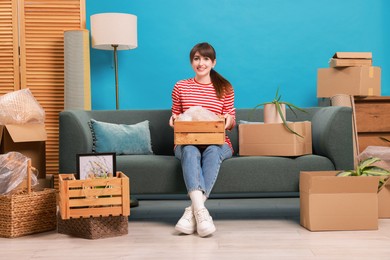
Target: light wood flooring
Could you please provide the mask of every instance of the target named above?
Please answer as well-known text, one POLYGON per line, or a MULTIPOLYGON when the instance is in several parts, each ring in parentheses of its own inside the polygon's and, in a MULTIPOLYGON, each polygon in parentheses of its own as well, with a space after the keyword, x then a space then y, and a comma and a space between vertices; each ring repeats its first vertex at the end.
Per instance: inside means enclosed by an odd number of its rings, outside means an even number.
POLYGON ((55 231, 42 233, 13 239, 0 238, 0 259, 92 259, 96 260, 127 259, 277 259, 390 259, 390 219, 379 219, 379 229, 372 231, 350 231, 310 232, 299 225, 299 198, 267 198, 265 199, 212 199, 207 202, 207 207, 214 218, 217 230, 213 236, 206 238, 201 238, 196 235, 181 235, 175 232, 174 225, 188 204, 186 200, 141 200, 139 207, 131 209, 131 215, 129 219, 129 235, 103 239, 91 240, 59 234, 55 231))

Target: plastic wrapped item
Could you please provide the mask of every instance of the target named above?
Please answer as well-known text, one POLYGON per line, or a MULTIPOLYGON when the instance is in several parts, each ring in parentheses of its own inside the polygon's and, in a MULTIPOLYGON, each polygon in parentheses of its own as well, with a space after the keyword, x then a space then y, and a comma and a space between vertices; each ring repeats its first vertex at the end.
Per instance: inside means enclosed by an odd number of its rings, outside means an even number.
POLYGON ((191 107, 178 117, 176 120, 181 121, 217 121, 221 118, 220 117, 212 112, 200 106, 195 106, 191 107))
MULTIPOLYGON (((18 152, 11 152, 0 155, 0 195, 5 195, 11 193, 19 187, 26 178, 28 173, 27 172, 28 160, 31 159, 18 152)), ((32 186, 36 185, 38 182, 37 178, 33 173, 31 177, 31 182, 32 186)))
POLYGON ((37 101, 32 94, 28 88, 20 90, 11 92, 0 97, 0 124, 17 124, 34 123, 38 123, 43 124, 45 119, 45 114, 44 110, 37 101))
POLYGON ((381 159, 382 160, 377 162, 373 165, 383 168, 387 170, 390 170, 390 147, 378 146, 369 146, 361 153, 360 153, 358 157, 359 161, 368 158, 372 157, 376 157, 381 159))

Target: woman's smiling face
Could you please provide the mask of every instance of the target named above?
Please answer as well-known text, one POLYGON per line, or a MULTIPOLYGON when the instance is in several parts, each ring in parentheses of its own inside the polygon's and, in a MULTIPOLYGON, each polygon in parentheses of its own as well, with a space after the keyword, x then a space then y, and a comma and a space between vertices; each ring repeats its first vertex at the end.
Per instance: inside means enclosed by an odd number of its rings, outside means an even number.
POLYGON ((216 62, 216 60, 213 61, 213 60, 208 57, 200 55, 199 52, 196 52, 192 60, 191 64, 193 69, 196 74, 196 77, 199 78, 209 77, 211 69, 215 66, 216 62))

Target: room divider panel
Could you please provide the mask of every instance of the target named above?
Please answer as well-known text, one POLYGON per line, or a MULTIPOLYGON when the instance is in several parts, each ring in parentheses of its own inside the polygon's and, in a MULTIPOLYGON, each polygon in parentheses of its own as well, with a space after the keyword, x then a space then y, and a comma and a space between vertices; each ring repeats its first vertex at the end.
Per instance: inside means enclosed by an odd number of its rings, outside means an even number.
POLYGON ((45 0, 1 0, 0 5, 0 95, 13 91, 25 88, 29 88, 37 100, 44 109, 46 114, 45 124, 48 137, 46 144, 46 174, 58 174, 59 151, 58 146, 59 121, 58 115, 64 108, 64 30, 85 28, 85 0, 66 0, 61 1, 45 0))

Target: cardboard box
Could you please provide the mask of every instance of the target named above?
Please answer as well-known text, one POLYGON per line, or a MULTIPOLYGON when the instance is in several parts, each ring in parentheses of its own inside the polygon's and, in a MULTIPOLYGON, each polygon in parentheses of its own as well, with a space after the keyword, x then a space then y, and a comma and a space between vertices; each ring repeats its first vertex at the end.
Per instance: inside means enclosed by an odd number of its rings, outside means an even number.
POLYGON ((303 138, 296 135, 288 131, 282 123, 262 124, 264 123, 252 124, 239 124, 239 152, 240 156, 291 156, 295 156, 312 153, 312 141, 311 122, 307 121, 302 122, 289 122, 288 125, 291 129, 300 134, 303 138))
POLYGON ((340 230, 373 230, 378 229, 378 198, 377 193, 379 177, 361 177, 357 176, 343 177, 336 177, 337 171, 329 171, 307 172, 302 171, 300 174, 300 224, 304 227, 311 231, 340 230))
POLYGON ((361 66, 359 67, 326 68, 318 68, 317 81, 317 97, 331 97, 340 94, 344 94, 356 96, 381 96, 381 67, 365 66, 361 66))
POLYGON ((27 157, 31 158, 32 164, 38 171, 38 178, 45 178, 46 174, 46 154, 45 141, 47 140, 47 136, 44 124, 25 124, 21 125, 0 125, 0 154, 4 154, 13 151, 19 152, 27 157))
POLYGON ((225 123, 224 119, 217 121, 175 121, 174 126, 174 143, 177 145, 184 145, 188 144, 201 145, 207 145, 216 144, 221 145, 225 143, 225 123))
POLYGON ((387 179, 387 180, 382 186, 378 193, 378 210, 379 218, 390 218, 390 178, 387 179))
POLYGON ((372 53, 370 52, 336 52, 332 58, 330 59, 329 64, 330 67, 337 67, 356 66, 372 66, 372 53))

